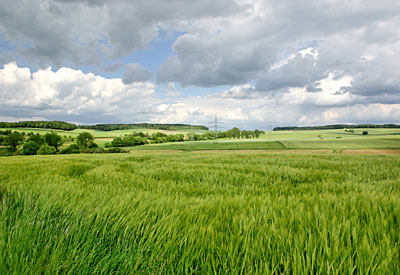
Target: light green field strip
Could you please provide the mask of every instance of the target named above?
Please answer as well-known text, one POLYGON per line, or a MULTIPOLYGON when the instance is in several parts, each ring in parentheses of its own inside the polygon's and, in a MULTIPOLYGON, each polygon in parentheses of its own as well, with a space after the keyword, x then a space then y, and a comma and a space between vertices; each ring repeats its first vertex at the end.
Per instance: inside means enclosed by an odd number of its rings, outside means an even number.
POLYGON ((400 138, 395 139, 383 138, 360 138, 358 139, 326 139, 322 140, 318 139, 312 140, 293 140, 271 141, 234 141, 230 140, 228 141, 220 140, 215 143, 212 141, 188 142, 162 144, 158 144, 132 147, 126 148, 130 150, 181 150, 186 151, 209 150, 248 150, 252 149, 256 150, 283 149, 330 149, 334 150, 357 149, 400 149, 400 138))

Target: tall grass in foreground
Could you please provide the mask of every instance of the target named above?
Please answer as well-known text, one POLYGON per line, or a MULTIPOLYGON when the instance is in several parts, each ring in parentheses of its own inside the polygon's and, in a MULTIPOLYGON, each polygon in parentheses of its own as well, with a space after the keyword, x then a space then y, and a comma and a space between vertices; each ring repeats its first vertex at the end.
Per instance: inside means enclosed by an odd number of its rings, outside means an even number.
POLYGON ((89 155, 0 158, 0 273, 85 274, 89 273, 104 274, 296 274, 400 274, 400 251, 399 247, 400 225, 400 158, 396 156, 290 155, 256 154, 252 153, 219 155, 215 153, 150 154, 137 153, 126 155, 89 155))

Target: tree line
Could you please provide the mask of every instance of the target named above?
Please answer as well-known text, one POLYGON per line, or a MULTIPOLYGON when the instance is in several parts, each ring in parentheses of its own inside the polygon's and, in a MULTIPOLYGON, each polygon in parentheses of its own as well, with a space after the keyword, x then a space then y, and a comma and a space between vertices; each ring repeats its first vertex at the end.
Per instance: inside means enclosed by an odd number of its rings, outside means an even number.
POLYGON ((0 122, 0 128, 36 128, 51 129, 64 130, 68 131, 78 129, 90 129, 104 131, 124 130, 137 129, 145 129, 168 130, 210 130, 205 126, 200 125, 178 124, 168 124, 146 123, 120 124, 107 124, 85 125, 77 125, 70 123, 59 121, 22 121, 18 122, 0 122))
POLYGON ((20 132, 7 130, 5 131, 0 131, 0 145, 7 146, 10 151, 20 155, 40 155, 65 154, 88 153, 123 153, 128 151, 117 148, 110 148, 105 150, 97 145, 94 141, 93 135, 87 132, 80 133, 77 137, 76 140, 71 137, 61 136, 54 132, 48 133, 44 135, 29 133, 26 136, 24 132, 20 132), (67 142, 70 143, 69 146, 61 149, 62 145, 67 142), (22 148, 18 150, 21 146, 22 148))
POLYGON ((205 126, 200 125, 178 124, 167 124, 147 123, 136 123, 132 124, 107 124, 85 125, 79 125, 78 128, 85 129, 89 129, 105 131, 123 130, 138 129, 145 129, 168 130, 210 130, 205 126))
POLYGON ((105 144, 106 149, 100 148, 94 141, 93 135, 87 132, 80 133, 75 139, 71 137, 62 136, 54 132, 47 133, 43 135, 31 133, 20 132, 8 130, 0 130, 0 144, 8 147, 11 152, 22 155, 48 155, 57 153, 62 154, 87 153, 115 153, 126 152, 119 147, 128 147, 149 144, 169 143, 173 142, 194 141, 209 140, 225 138, 231 138, 235 139, 246 138, 259 138, 261 134, 266 133, 257 129, 253 131, 247 130, 242 130, 235 127, 229 130, 217 132, 208 132, 201 134, 192 133, 184 134, 166 134, 161 132, 151 133, 136 132, 120 137, 115 137, 112 141, 105 144), (66 142, 70 146, 61 148, 66 142))
POLYGON ((241 130, 236 127, 226 131, 214 132, 207 132, 203 134, 189 133, 185 135, 183 134, 170 134, 168 135, 164 133, 158 132, 150 134, 141 132, 129 134, 122 137, 114 137, 111 143, 106 143, 105 146, 106 148, 113 147, 128 147, 141 145, 148 144, 156 144, 176 142, 191 141, 211 140, 215 139, 228 138, 238 139, 243 138, 259 138, 261 134, 265 134, 265 132, 257 129, 253 131, 247 130, 241 130))
POLYGON ((70 131, 71 130, 77 129, 77 125, 69 123, 60 121, 21 121, 19 122, 0 122, 0 128, 36 128, 53 129, 70 131))
POLYGON ((273 131, 297 130, 326 130, 336 129, 363 128, 400 128, 400 125, 394 124, 385 124, 381 125, 373 124, 359 124, 355 125, 347 124, 333 124, 335 125, 315 126, 307 126, 301 127, 293 126, 281 127, 277 127, 273 128, 273 131))

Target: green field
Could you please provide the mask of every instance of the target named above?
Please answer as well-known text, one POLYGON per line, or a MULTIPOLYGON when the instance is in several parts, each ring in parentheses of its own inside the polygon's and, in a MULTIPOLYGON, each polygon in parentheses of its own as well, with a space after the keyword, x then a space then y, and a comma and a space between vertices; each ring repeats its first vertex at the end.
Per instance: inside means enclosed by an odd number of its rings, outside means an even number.
POLYGON ((178 143, 157 144, 128 148, 131 150, 180 150, 187 151, 210 150, 251 150, 290 149, 327 149, 338 150, 361 149, 400 149, 400 129, 357 129, 354 134, 348 133, 343 130, 295 131, 290 131, 268 132, 259 139, 221 139, 216 141, 201 141, 178 143), (369 135, 361 135, 362 131, 368 131, 369 135))
POLYGON ((201 154, 195 152, 171 153, 136 151, 130 154, 110 155, 70 155, 11 157, 0 157, 0 274, 89 274, 367 274, 400 274, 400 269, 400 156, 364 156, 329 154, 285 154, 241 151, 236 153, 205 152, 201 154))
MULTIPOLYGON (((260 150, 264 149, 268 150, 273 149, 325 149, 338 150, 361 149, 400 149, 400 129, 387 129, 371 128, 369 129, 355 129, 355 133, 349 133, 342 130, 311 130, 289 131, 274 131, 267 132, 258 139, 220 139, 216 142, 211 140, 205 141, 195 141, 176 143, 170 143, 139 146, 128 148, 130 150, 178 150, 187 151, 210 150, 260 150), (368 131, 369 135, 362 135, 362 131, 368 131)), ((188 133, 192 132, 200 134, 206 132, 202 130, 191 130, 180 132, 149 129, 118 130, 114 131, 104 131, 80 129, 70 131, 55 130, 60 135, 65 136, 77 137, 81 132, 90 132, 94 137, 96 142, 99 146, 104 147, 105 143, 111 141, 115 137, 119 137, 141 131, 145 133, 149 133, 162 132, 167 134, 188 133)), ((43 134, 54 131, 50 129, 12 128, 5 128, 4 130, 10 129, 14 131, 18 131, 27 133, 31 132, 43 134)))

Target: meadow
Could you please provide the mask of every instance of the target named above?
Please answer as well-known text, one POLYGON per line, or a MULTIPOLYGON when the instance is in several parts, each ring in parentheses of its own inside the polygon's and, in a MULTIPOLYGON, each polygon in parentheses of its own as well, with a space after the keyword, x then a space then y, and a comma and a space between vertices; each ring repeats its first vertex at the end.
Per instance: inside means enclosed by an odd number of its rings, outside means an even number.
POLYGON ((183 152, 135 151, 130 154, 69 155, 6 157, 0 158, 0 273, 35 274, 86 274, 90 273, 103 274, 400 274, 399 228, 400 224, 400 156, 379 156, 331 154, 288 154, 241 151, 211 152, 183 152))
POLYGON ((219 139, 216 141, 190 141, 182 143, 175 143, 155 144, 128 148, 131 150, 175 150, 190 151, 213 150, 279 150, 283 149, 318 150, 322 149, 337 150, 370 149, 400 149, 400 129, 358 129, 353 133, 348 133, 343 130, 312 130, 290 131, 279 131, 267 132, 258 139, 219 139), (368 131, 369 135, 362 135, 362 131, 368 131))
MULTIPOLYGON (((212 140, 202 141, 191 141, 176 143, 169 143, 130 147, 129 150, 176 150, 189 151, 212 150, 254 150, 289 149, 304 149, 308 150, 319 149, 342 150, 363 149, 400 149, 400 129, 390 129, 370 128, 368 129, 355 129, 355 133, 350 133, 346 132, 342 129, 332 130, 309 130, 287 131, 268 131, 257 139, 218 139, 216 142, 212 140), (369 135, 362 135, 362 131, 368 131, 369 135)), ((75 138, 82 132, 90 132, 94 137, 96 142, 99 146, 104 148, 106 142, 111 142, 114 137, 122 137, 137 132, 151 133, 161 132, 167 134, 187 134, 191 133, 202 134, 208 131, 200 130, 170 131, 165 130, 141 129, 106 131, 79 129, 68 131, 48 129, 24 128, 3 128, 3 130, 9 130, 28 133, 30 132, 37 133, 44 135, 53 131, 60 135, 75 138)), ((4 153, 0 155, 6 155, 6 151, 4 153)))

